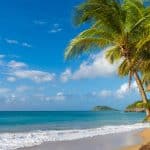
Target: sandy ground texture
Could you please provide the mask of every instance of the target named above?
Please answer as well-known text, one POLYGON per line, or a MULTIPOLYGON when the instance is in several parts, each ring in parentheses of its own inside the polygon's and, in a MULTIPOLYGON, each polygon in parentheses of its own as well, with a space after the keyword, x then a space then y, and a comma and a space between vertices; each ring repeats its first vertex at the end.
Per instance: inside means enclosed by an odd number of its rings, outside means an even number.
POLYGON ((140 136, 142 140, 142 143, 138 145, 132 146, 130 146, 122 150, 150 150, 150 129, 145 129, 141 132, 140 132, 138 136, 140 136))
POLYGON ((127 146, 128 146, 140 143, 140 139, 137 135, 139 131, 135 131, 133 132, 124 133, 118 134, 114 134, 99 136, 88 138, 86 138, 78 140, 71 141, 53 142, 49 142, 41 144, 41 145, 28 148, 23 148, 18 150, 118 150, 122 148, 120 147, 127 146))

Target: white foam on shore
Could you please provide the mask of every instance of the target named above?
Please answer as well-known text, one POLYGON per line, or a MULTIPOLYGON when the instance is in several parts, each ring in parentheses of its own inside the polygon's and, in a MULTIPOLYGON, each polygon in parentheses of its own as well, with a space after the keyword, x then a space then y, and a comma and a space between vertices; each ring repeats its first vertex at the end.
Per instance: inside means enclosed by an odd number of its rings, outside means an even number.
POLYGON ((62 130, 56 131, 57 130, 38 131, 26 132, 18 133, 1 133, 0 136, 0 150, 13 150, 18 148, 29 147, 37 145, 39 145, 45 142, 56 141, 66 141, 79 139, 83 138, 92 137, 100 135, 112 134, 119 133, 127 132, 139 129, 146 128, 150 127, 150 124, 148 123, 136 123, 138 124, 128 125, 110 126, 106 126, 98 128, 91 129, 75 130, 62 130))

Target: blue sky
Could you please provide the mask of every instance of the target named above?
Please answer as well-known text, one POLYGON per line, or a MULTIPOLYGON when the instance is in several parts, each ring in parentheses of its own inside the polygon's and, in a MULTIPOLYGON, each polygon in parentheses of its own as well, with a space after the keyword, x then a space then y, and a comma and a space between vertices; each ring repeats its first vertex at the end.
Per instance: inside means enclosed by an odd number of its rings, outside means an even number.
POLYGON ((133 80, 130 91, 128 89, 127 78, 122 79, 117 76, 116 72, 117 64, 111 65, 105 60, 104 53, 102 50, 98 53, 80 57, 77 59, 66 61, 64 59, 64 52, 67 45, 73 37, 86 28, 86 25, 79 28, 75 27, 72 20, 74 7, 83 1, 79 0, 74 1, 66 0, 57 0, 53 1, 47 0, 12 0, 14 1, 7 0, 1 1, 0 10, 0 70, 1 68, 0 77, 0 110, 88 110, 97 105, 107 105, 121 109, 122 109, 128 104, 139 99, 138 93, 135 82, 133 80))

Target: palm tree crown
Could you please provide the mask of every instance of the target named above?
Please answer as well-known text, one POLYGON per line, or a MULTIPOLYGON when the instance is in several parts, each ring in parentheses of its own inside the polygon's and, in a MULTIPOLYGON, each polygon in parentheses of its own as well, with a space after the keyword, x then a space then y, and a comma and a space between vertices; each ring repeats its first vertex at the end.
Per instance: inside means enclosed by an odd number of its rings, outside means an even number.
MULTIPOLYGON (((89 29, 82 32, 70 42, 66 50, 65 55, 66 59, 70 58, 75 57, 83 53, 94 52, 102 49, 103 48, 107 48, 106 54, 106 58, 112 63, 119 60, 122 62, 118 69, 118 75, 123 76, 129 75, 130 79, 133 75, 137 82, 142 98, 145 103, 147 102, 147 98, 141 81, 138 72, 147 75, 147 71, 150 66, 150 54, 149 50, 150 42, 150 6, 145 6, 143 0, 124 0, 121 2, 117 0, 86 0, 83 4, 79 5, 76 9, 75 18, 75 24, 80 25, 88 22, 90 25, 89 29)), ((147 110, 147 114, 150 115, 150 111, 147 110)))

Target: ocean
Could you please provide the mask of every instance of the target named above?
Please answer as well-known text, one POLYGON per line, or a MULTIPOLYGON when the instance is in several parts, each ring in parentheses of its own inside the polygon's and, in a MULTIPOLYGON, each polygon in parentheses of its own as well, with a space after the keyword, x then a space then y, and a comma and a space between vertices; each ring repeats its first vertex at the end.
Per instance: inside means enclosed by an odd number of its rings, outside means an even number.
POLYGON ((52 111, 54 112, 46 111, 36 111, 38 112, 26 111, 28 112, 23 111, 15 112, 7 111, 5 112, 0 112, 0 150, 12 150, 23 147, 27 147, 41 144, 45 142, 54 141, 62 141, 79 139, 83 138, 96 136, 98 135, 103 136, 101 135, 120 133, 131 131, 138 129, 141 129, 146 127, 150 127, 150 123, 142 123, 145 113, 127 113, 119 111, 104 111, 100 112, 82 111, 52 111))

